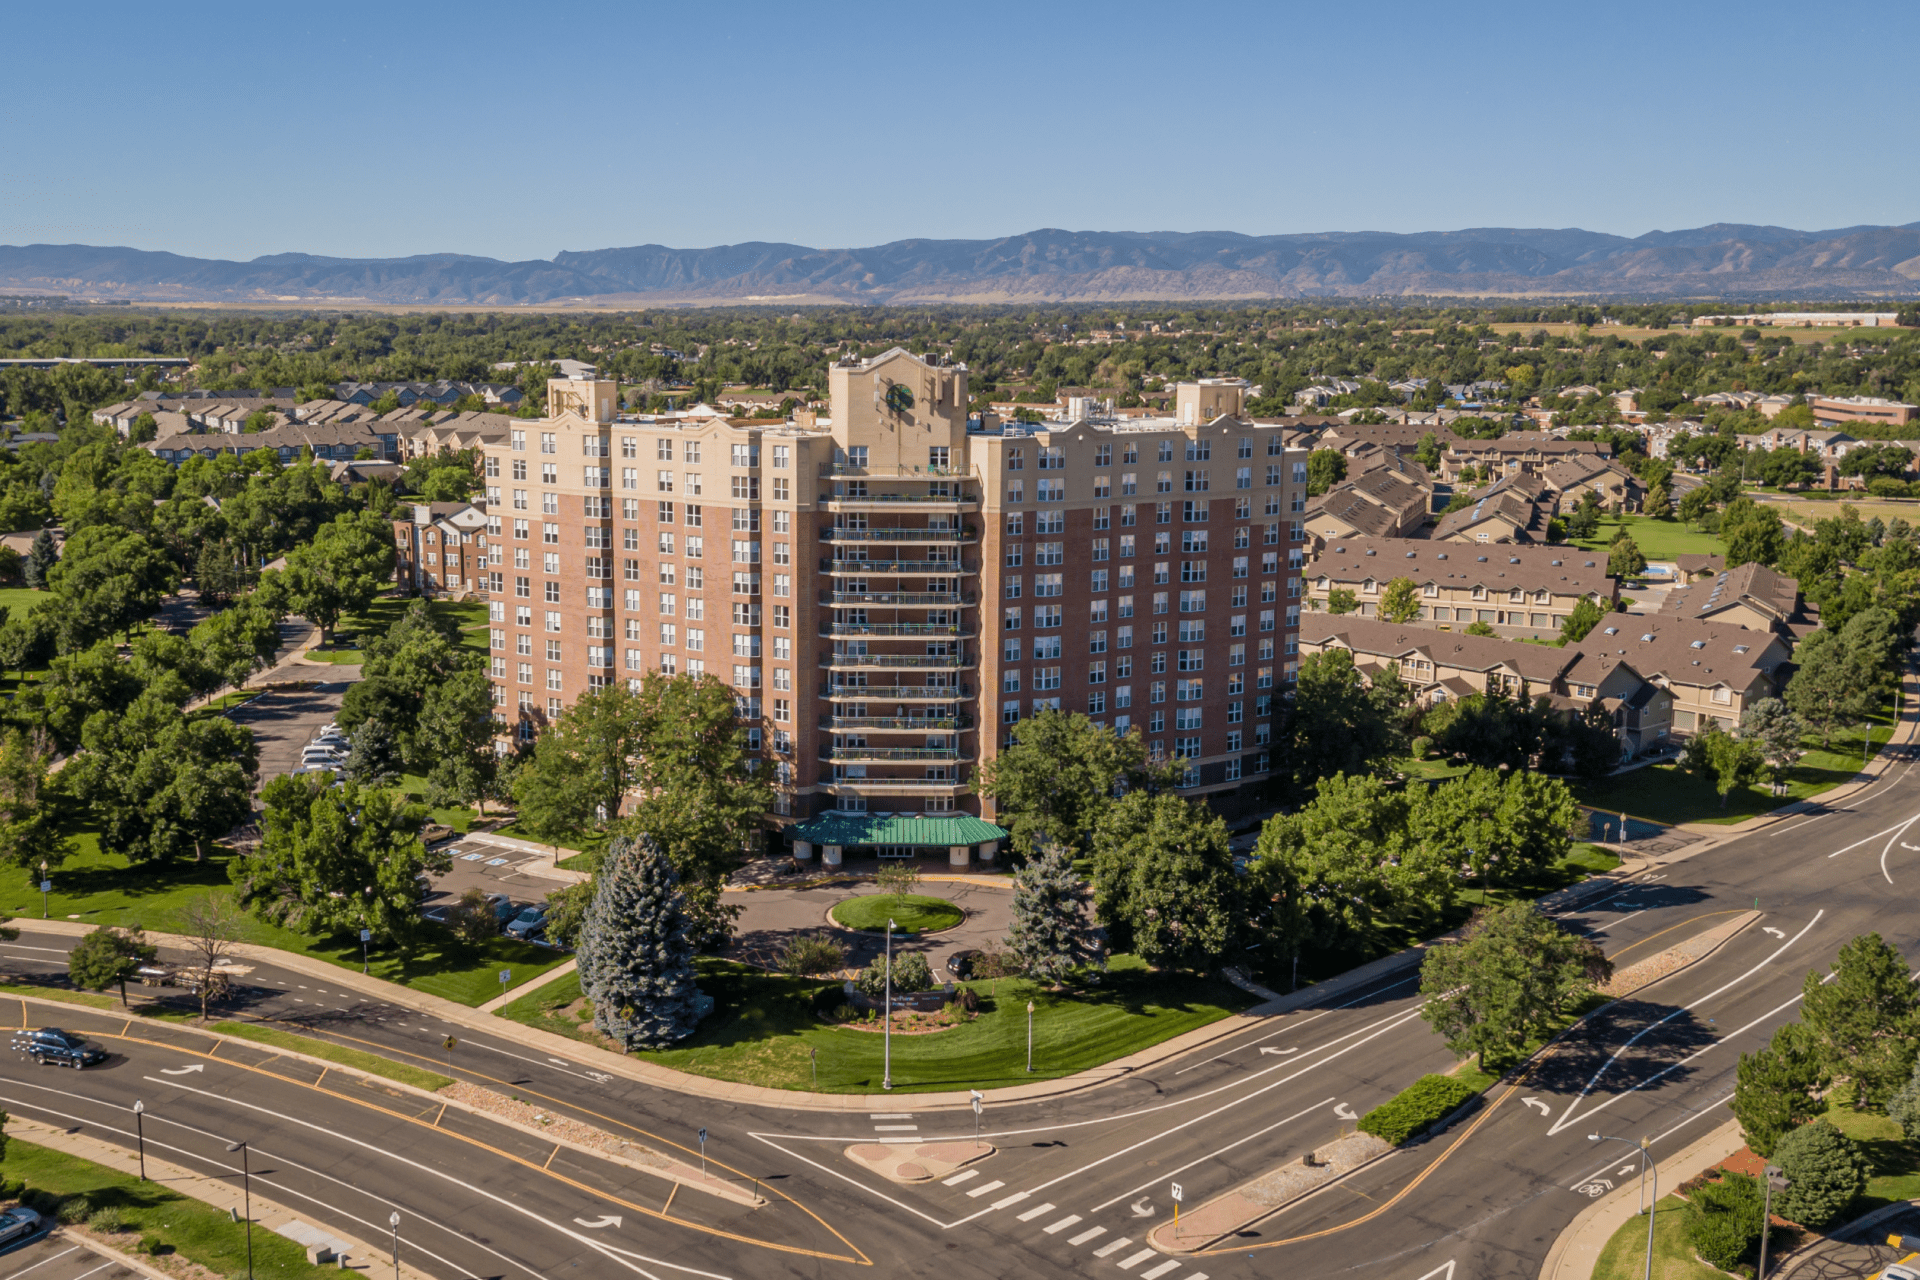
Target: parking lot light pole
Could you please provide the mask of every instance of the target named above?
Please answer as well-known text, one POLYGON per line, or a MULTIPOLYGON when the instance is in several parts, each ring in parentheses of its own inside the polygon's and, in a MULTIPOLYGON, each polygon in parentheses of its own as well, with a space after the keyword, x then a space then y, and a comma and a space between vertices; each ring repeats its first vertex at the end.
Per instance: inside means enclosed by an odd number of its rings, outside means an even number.
POLYGON ((1027 1060, 1026 1069, 1027 1073, 1032 1073, 1033 1043, 1033 1026, 1034 1002, 1030 1000, 1027 1004, 1027 1060))
POLYGON ((1647 1205, 1646 1211, 1649 1219, 1646 1251, 1645 1280, 1652 1280, 1653 1236, 1657 1211, 1658 1189, 1658 1172, 1650 1154, 1650 1139, 1643 1138, 1637 1143, 1627 1139, 1593 1133, 1589 1135, 1589 1141, 1617 1141, 1635 1147, 1641 1152, 1643 1178, 1650 1172, 1653 1180, 1652 1199, 1647 1205))
POLYGON ((144 1163, 144 1131, 143 1127, 144 1103, 137 1099, 133 1106, 133 1112, 135 1116, 140 1178, 143 1182, 147 1180, 144 1163))
POLYGON ((890 1090, 892 1086, 890 1071, 891 987, 891 936, 896 924, 889 916, 887 924, 883 1004, 883 1089, 890 1090))
POLYGON ((248 1259, 248 1272, 249 1280, 253 1280, 254 1272, 253 1251, 251 1231, 249 1147, 245 1141, 235 1141, 227 1145, 228 1152, 239 1151, 243 1156, 243 1206, 246 1223, 246 1235, 248 1259))

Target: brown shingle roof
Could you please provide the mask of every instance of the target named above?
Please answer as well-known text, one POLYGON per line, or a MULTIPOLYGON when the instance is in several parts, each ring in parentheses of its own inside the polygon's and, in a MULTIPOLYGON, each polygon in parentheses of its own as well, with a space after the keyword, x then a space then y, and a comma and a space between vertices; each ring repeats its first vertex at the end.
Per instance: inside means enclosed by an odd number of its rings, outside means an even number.
POLYGON ((1660 615, 1612 615, 1571 650, 1605 668, 1615 661, 1624 661, 1645 678, 1664 676, 1670 683, 1706 686, 1723 683, 1736 688, 1748 687, 1756 674, 1769 673, 1787 657, 1787 645, 1771 632, 1748 630, 1731 625, 1660 615))
POLYGON ((1616 593, 1616 582, 1607 575, 1605 556, 1573 547, 1516 544, 1482 547, 1407 538, 1347 538, 1330 540, 1306 568, 1307 577, 1327 576, 1334 583, 1356 582, 1371 578, 1382 583, 1400 577, 1458 587, 1484 586, 1489 590, 1549 590, 1562 595, 1597 595, 1610 601, 1616 593))
POLYGON ((1401 659, 1416 652, 1433 660, 1437 665, 1484 672, 1501 666, 1516 671, 1541 693, 1573 663, 1573 652, 1554 647, 1390 623, 1351 615, 1314 614, 1304 616, 1300 625, 1299 639, 1302 644, 1338 643, 1357 652, 1380 658, 1401 659))
POLYGON ((1747 603, 1783 623, 1794 616, 1799 607, 1799 589, 1795 580, 1757 563, 1749 563, 1707 579, 1675 587, 1668 595, 1660 611, 1662 616, 1704 618, 1738 603, 1747 603))

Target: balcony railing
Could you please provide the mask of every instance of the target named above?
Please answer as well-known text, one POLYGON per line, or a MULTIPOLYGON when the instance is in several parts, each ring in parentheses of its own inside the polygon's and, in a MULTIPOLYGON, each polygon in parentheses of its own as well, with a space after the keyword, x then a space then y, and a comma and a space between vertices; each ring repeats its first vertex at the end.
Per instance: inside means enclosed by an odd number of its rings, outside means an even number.
POLYGON ((835 509, 838 504, 864 504, 911 505, 945 507, 968 504, 978 504, 978 496, 958 495, 939 497, 922 494, 869 494, 864 496, 842 495, 829 495, 826 500, 830 510, 835 509))
POLYGON ((821 602, 839 606, 931 606, 960 607, 973 604, 973 597, 955 593, 860 593, 835 591, 821 602))
POLYGON ((894 778, 836 778, 824 770, 819 785, 833 788, 859 791, 876 790, 960 795, 967 792, 968 784, 958 780, 894 778))
POLYGON ((957 748, 885 748, 863 747, 833 747, 820 758, 848 762, 899 762, 940 761, 958 763, 966 759, 957 748))
POLYGON ((836 637, 868 636, 877 637, 909 636, 916 637, 947 637, 970 638, 975 634, 974 629, 955 624, 896 623, 888 624, 861 624, 830 622, 827 634, 836 637))
POLYGON ((962 685, 920 686, 843 686, 822 688, 820 695, 836 701, 896 701, 915 700, 960 701, 972 696, 970 687, 962 685))
POLYGON ((832 654, 821 657, 820 666, 842 669, 916 668, 938 670, 954 670, 974 665, 973 659, 959 655, 884 655, 862 654, 832 654))
POLYGON ((880 529, 857 530, 830 527, 821 529, 820 540, 824 542, 896 542, 938 544, 946 544, 977 541, 977 536, 971 532, 954 529, 880 529))
POLYGON ((967 716, 923 717, 821 716, 818 727, 824 730, 864 730, 921 732, 932 731, 955 731, 972 728, 972 718, 967 716))
POLYGON ((959 561, 932 560, 877 560, 821 559, 821 570, 832 574, 885 576, 892 575, 961 575, 966 572, 959 561))
POLYGON ((921 477, 944 478, 963 477, 972 474, 971 468, 947 466, 949 467, 898 465, 890 467, 883 465, 857 465, 842 463, 823 463, 819 465, 819 475, 838 477, 899 478, 916 478, 921 477))

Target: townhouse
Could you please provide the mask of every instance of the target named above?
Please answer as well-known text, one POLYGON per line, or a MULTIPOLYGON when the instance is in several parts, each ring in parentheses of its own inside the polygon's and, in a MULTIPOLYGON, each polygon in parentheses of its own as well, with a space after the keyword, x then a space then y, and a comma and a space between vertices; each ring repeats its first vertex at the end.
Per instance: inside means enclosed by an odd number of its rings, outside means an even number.
POLYGON ((1672 731, 1684 736, 1715 726, 1734 731, 1744 711, 1761 698, 1777 696, 1788 678, 1791 647, 1787 640, 1774 632, 1751 630, 1725 623, 1664 615, 1614 615, 1571 650, 1592 661, 1591 667, 1571 669, 1569 692, 1578 699, 1583 688, 1593 687, 1616 659, 1672 695, 1672 731))
POLYGON ((1502 478, 1525 474, 1538 476, 1552 463, 1578 457, 1607 459, 1613 456, 1612 446, 1603 441, 1574 441, 1536 432, 1511 432, 1494 440, 1448 439, 1441 460, 1442 476, 1449 481, 1456 480, 1464 469, 1470 466, 1491 477, 1502 478))
POLYGON ((1793 643, 1818 628, 1819 622, 1802 598, 1796 580, 1761 564, 1750 563, 1682 584, 1669 591, 1659 611, 1661 616, 1727 624, 1749 630, 1770 631, 1793 643))
POLYGON ((1315 537, 1328 538, 1359 536, 1384 537, 1406 537, 1425 526, 1432 505, 1431 488, 1412 479, 1397 468, 1381 466, 1350 477, 1307 503, 1304 521, 1315 537))
POLYGON ((1362 617, 1374 618, 1381 597, 1395 579, 1412 579, 1419 593, 1421 613, 1408 624, 1454 630, 1481 621, 1505 636, 1552 639, 1581 600, 1589 600, 1609 614, 1618 598, 1618 580, 1607 575, 1604 556, 1573 547, 1513 545, 1473 547, 1421 539, 1349 538, 1315 542, 1304 573, 1308 611, 1326 611, 1332 590, 1353 591, 1362 617))
POLYGON ((1590 455, 1566 458, 1548 465, 1539 474, 1540 479, 1555 496, 1558 511, 1565 512, 1582 503, 1585 493, 1592 492, 1602 508, 1611 511, 1636 511, 1643 505, 1646 489, 1635 475, 1617 464, 1590 455))
POLYGON ((1553 493, 1541 479, 1520 472, 1498 482, 1476 497, 1472 504, 1442 515, 1430 536, 1435 541, 1476 544, 1546 543, 1555 506, 1553 493))

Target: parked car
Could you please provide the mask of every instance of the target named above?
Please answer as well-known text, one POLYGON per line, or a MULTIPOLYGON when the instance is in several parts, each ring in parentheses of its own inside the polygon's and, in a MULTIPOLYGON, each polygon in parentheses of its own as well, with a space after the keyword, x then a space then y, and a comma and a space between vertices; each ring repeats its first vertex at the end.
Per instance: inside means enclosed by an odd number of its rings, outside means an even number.
POLYGON ((502 894, 489 894, 486 899, 492 907, 497 923, 503 928, 512 920, 518 910, 507 896, 502 894))
POLYGON ((106 1060, 107 1053, 78 1036, 56 1028, 44 1028, 33 1030, 24 1030, 16 1034, 12 1042, 14 1050, 29 1057, 38 1065, 49 1063, 72 1066, 77 1069, 106 1060))
POLYGON ((547 907, 537 904, 524 907, 506 926, 506 933, 510 937, 522 940, 530 939, 535 933, 543 930, 548 914, 547 907))
POLYGON ((38 1233, 42 1223, 42 1217, 37 1211, 23 1206, 17 1206, 0 1213, 0 1245, 38 1233))

